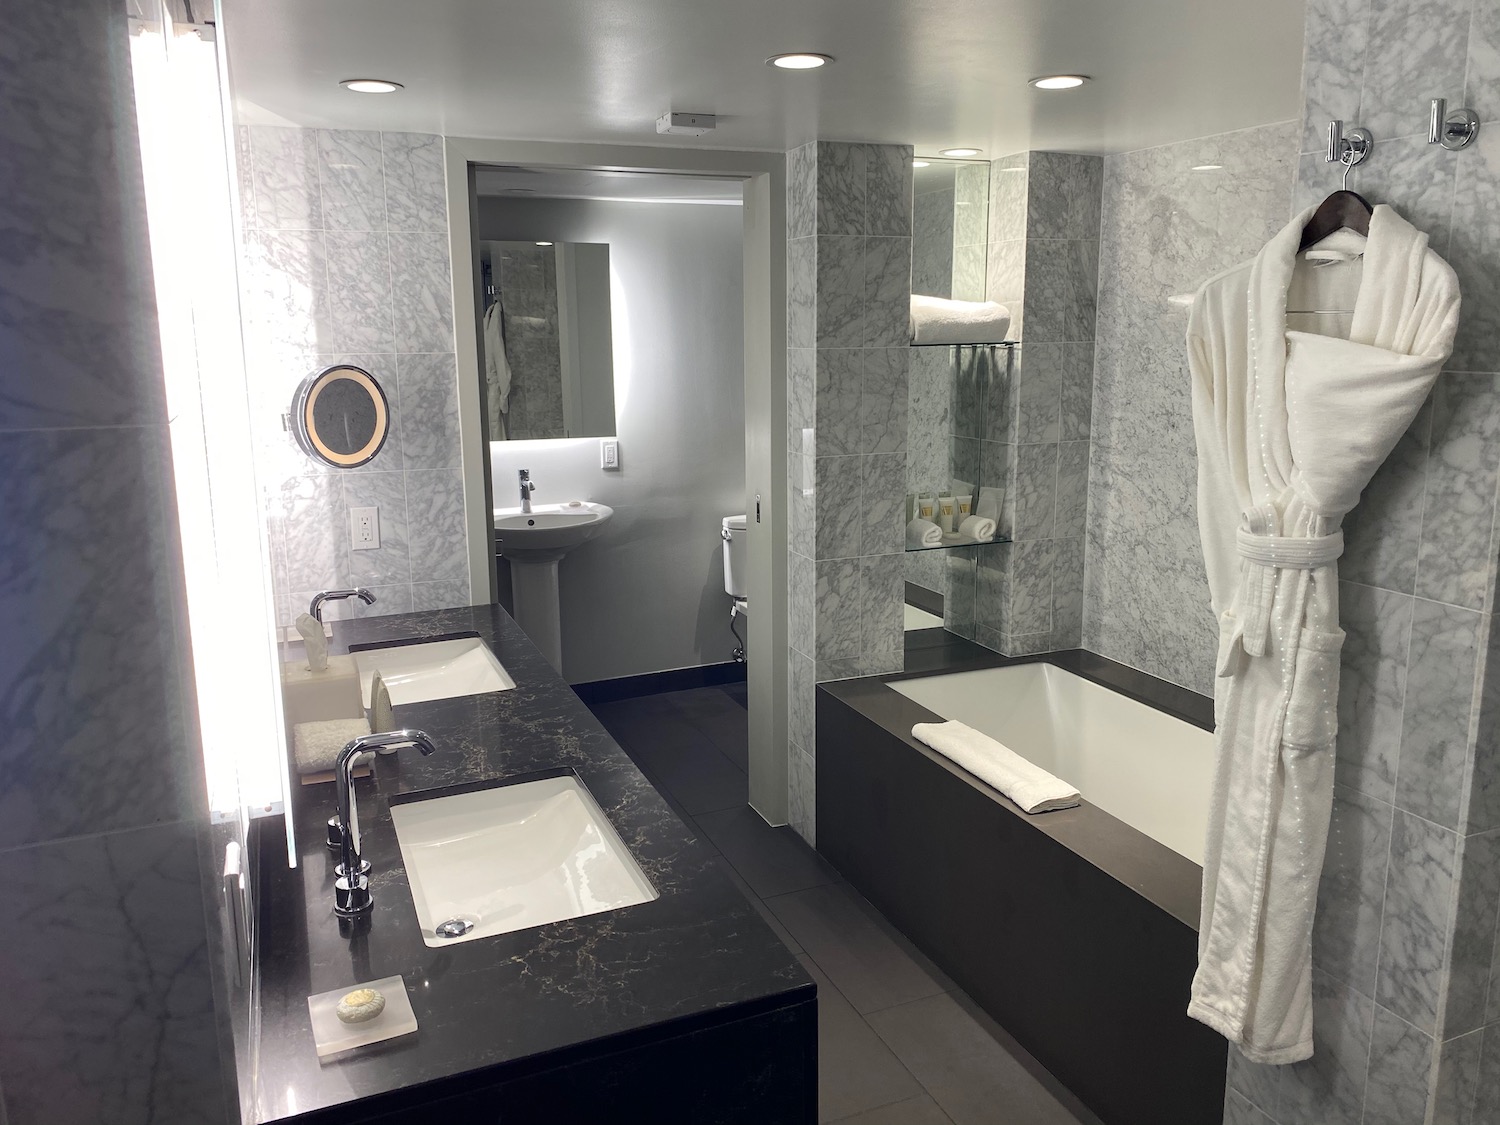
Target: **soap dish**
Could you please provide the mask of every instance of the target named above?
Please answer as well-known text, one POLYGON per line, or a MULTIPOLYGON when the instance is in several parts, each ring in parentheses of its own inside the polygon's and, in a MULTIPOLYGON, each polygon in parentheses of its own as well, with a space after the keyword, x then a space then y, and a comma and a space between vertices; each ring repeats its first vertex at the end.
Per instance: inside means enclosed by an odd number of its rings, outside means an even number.
POLYGON ((309 997, 308 1004, 318 1057, 322 1058, 417 1031, 418 1026, 402 976, 394 976, 371 982, 352 984, 309 997), (377 1017, 362 1023, 346 1024, 337 1017, 336 1008, 341 998, 359 988, 374 989, 382 994, 386 1001, 384 1009, 377 1017))

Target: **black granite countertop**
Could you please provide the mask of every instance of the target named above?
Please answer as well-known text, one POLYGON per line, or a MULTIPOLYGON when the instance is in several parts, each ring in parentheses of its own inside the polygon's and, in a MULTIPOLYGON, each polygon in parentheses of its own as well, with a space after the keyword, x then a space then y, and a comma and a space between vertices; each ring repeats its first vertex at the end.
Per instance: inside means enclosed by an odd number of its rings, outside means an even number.
POLYGON ((668 1028, 701 1026, 811 999, 813 981, 730 880, 715 852, 695 837, 503 610, 492 605, 336 623, 332 652, 372 642, 478 634, 518 684, 515 690, 396 707, 396 722, 431 734, 439 751, 426 759, 409 749, 377 759, 376 776, 355 783, 365 855, 372 864, 373 913, 352 929, 332 915, 334 859, 324 845, 324 823, 333 810, 333 785, 302 787, 294 800, 299 867, 286 870, 279 835, 264 833, 260 877, 258 1122, 338 1120, 358 1103, 359 1116, 402 1110, 453 1089, 565 1063, 608 1036, 613 1047, 668 1028), (387 802, 391 796, 559 768, 575 769, 660 895, 638 906, 434 949, 423 944, 387 802), (319 1062, 306 1007, 308 995, 393 975, 403 976, 420 1027, 419 1032, 319 1062))

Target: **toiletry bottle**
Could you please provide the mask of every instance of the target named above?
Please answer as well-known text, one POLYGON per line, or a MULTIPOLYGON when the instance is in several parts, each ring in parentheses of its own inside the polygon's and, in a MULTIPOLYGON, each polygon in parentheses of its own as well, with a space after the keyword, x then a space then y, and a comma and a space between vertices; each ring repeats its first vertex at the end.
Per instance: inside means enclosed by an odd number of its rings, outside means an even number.
POLYGON ((935 521, 936 502, 933 496, 929 494, 918 494, 918 512, 919 518, 929 521, 935 521))
POLYGON ((938 525, 945 535, 954 533, 955 499, 951 494, 944 493, 937 498, 938 525))

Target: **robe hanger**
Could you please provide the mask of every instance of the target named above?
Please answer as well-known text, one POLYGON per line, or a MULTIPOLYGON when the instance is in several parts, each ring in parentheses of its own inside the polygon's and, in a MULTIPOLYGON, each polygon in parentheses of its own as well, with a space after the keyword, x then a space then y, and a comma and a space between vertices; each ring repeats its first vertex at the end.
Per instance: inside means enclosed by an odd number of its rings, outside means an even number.
MULTIPOLYGON (((1332 122, 1330 130, 1329 161, 1333 160, 1336 151, 1338 161, 1343 167, 1343 185, 1324 199, 1305 225, 1299 243, 1298 253, 1302 253, 1336 232, 1345 228, 1368 238, 1373 207, 1364 197, 1348 189, 1348 176, 1353 166, 1363 160, 1369 149, 1368 138, 1363 145, 1350 144, 1341 135, 1341 122, 1332 122)), ((1288 310, 1287 315, 1352 315, 1350 310, 1288 310)), ((1363 130, 1351 130, 1351 134, 1363 134, 1363 130)))
POLYGON ((1348 189, 1348 176, 1353 167, 1365 159, 1374 143, 1367 131, 1356 127, 1345 134, 1340 121, 1331 121, 1327 161, 1340 163, 1343 167, 1342 187, 1325 198, 1306 224, 1299 245, 1298 254, 1345 226, 1367 238, 1373 207, 1365 198, 1348 189))

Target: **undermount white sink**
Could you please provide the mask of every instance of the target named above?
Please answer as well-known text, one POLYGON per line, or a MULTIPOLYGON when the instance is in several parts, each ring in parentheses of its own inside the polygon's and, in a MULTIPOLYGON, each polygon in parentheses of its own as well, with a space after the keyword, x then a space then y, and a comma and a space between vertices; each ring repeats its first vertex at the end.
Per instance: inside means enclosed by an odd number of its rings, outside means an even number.
POLYGON ((659 896, 590 794, 573 773, 538 780, 508 784, 446 796, 392 803, 390 809, 425 945, 435 948, 648 902, 659 896), (458 936, 439 937, 438 926, 457 921, 460 925, 444 927, 458 936))
POLYGON ((492 512, 497 547, 504 556, 524 555, 529 552, 563 553, 593 538, 613 516, 613 509, 607 505, 579 501, 566 504, 534 504, 530 513, 517 508, 497 508, 492 512))
POLYGON ((379 671, 394 706, 398 705, 514 689, 515 683, 485 643, 476 636, 439 641, 363 650, 353 654, 359 674, 361 695, 365 705, 369 705, 373 677, 379 671))

